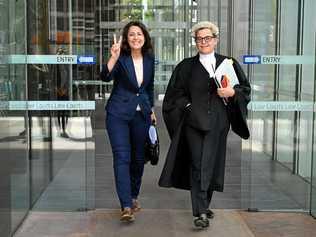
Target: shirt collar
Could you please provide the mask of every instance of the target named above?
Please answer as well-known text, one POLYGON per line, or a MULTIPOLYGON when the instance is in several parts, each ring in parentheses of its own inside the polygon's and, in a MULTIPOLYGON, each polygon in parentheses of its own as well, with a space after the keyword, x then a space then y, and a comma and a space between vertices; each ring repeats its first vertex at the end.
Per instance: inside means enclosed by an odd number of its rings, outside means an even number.
POLYGON ((214 51, 211 53, 207 54, 203 54, 199 53, 199 55, 200 59, 204 61, 205 60, 209 60, 214 61, 215 59, 215 52, 214 51))

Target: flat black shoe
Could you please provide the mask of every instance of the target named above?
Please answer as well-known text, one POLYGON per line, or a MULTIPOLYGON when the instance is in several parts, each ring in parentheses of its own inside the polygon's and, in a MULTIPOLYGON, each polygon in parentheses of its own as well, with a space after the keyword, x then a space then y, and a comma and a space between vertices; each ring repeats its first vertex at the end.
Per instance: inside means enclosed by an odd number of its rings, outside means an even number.
POLYGON ((206 210, 206 215, 208 219, 213 219, 215 214, 214 213, 214 212, 209 209, 206 210))
POLYGON ((195 219, 194 222, 195 227, 199 228, 203 228, 201 229, 209 227, 209 220, 205 218, 199 217, 195 219))

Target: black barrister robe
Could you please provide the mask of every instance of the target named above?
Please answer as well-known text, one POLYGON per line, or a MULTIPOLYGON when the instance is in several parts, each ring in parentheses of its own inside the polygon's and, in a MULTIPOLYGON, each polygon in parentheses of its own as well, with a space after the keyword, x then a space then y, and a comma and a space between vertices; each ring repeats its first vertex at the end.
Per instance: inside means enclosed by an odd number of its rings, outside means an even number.
MULTIPOLYGON (((182 189, 190 190, 191 187, 190 182, 190 154, 183 131, 184 123, 206 133, 214 133, 215 138, 205 142, 209 146, 203 149, 201 173, 201 186, 202 190, 217 191, 223 191, 225 167, 226 139, 229 126, 230 124, 233 131, 242 138, 246 139, 250 136, 246 121, 247 111, 247 105, 250 100, 250 85, 242 69, 237 61, 231 57, 235 71, 239 81, 239 85, 234 85, 235 95, 229 99, 228 105, 224 105, 222 99, 215 93, 208 93, 208 91, 213 90, 214 83, 209 77, 207 72, 199 61, 199 54, 194 57, 185 59, 178 64, 173 72, 166 91, 163 103, 163 116, 171 141, 162 173, 159 182, 160 187, 172 187, 182 189), (221 141, 213 143, 217 138, 221 141), (185 106, 191 102, 191 106, 187 107, 185 106)), ((223 60, 228 57, 221 55, 215 53, 216 61, 216 68, 220 65, 223 60)))

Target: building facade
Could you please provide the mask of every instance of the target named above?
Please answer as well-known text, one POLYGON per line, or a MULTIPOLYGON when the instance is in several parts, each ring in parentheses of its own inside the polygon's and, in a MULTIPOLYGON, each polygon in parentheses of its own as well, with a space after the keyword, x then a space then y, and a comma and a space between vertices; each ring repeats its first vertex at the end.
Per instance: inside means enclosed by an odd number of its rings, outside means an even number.
POLYGON ((220 41, 216 52, 234 57, 241 63, 250 81, 252 89, 248 120, 251 132, 250 140, 239 141, 238 165, 229 169, 238 169, 236 183, 231 188, 238 186, 238 205, 233 204, 228 207, 255 210, 285 210, 307 212, 316 216, 315 103, 315 91, 316 19, 315 14, 316 4, 314 0, 135 0, 74 0, 0 0, 0 121, 0 232, 9 237, 17 229, 30 210, 63 211, 85 210, 98 207, 95 202, 96 188, 95 182, 98 139, 95 134, 98 128, 95 100, 105 100, 113 84, 100 82, 98 75, 101 66, 107 59, 114 34, 120 34, 121 27, 131 20, 139 20, 147 25, 153 41, 156 62, 155 95, 157 110, 161 110, 161 102, 172 71, 178 62, 185 58, 196 54, 195 43, 190 34, 190 27, 200 20, 211 20, 220 27, 220 41), (64 193, 74 192, 77 199, 66 199, 64 193), (56 186, 50 185, 57 180, 64 180, 56 186), (60 205, 56 205, 56 199, 60 200, 60 205))

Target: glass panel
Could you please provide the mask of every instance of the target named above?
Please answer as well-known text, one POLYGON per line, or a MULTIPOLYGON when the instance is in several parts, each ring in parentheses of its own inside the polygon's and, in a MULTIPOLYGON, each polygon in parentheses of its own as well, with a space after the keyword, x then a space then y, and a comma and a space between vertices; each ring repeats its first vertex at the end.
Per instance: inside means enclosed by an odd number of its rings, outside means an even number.
MULTIPOLYGON (((261 209, 288 209, 305 210, 309 208, 308 201, 309 190, 306 178, 310 175, 306 168, 311 163, 311 143, 307 141, 312 139, 311 127, 312 109, 303 110, 299 108, 282 107, 282 103, 289 101, 288 105, 292 105, 296 102, 300 105, 313 102, 313 86, 309 80, 302 76, 310 71, 310 63, 305 65, 301 59, 291 64, 277 63, 266 64, 262 62, 251 67, 252 73, 252 103, 265 102, 261 105, 267 106, 261 111, 251 110, 251 145, 252 154, 251 165, 251 207, 261 209), (273 101, 278 102, 276 107, 272 107, 273 101)), ((278 55, 285 59, 290 56, 308 53, 304 49, 312 38, 306 31, 302 31, 303 24, 302 20, 306 10, 298 1, 253 1, 253 16, 252 55, 278 55)), ((313 75, 308 76, 312 81, 313 75)))
MULTIPOLYGON (((11 191, 12 231, 14 231, 25 216, 29 208, 29 168, 27 160, 27 133, 25 132, 27 127, 26 119, 27 119, 25 111, 12 111, 10 114, 8 127, 10 128, 10 132, 8 136, 9 146, 11 155, 10 156, 12 173, 11 174, 11 191)), ((25 7, 25 1, 12 2, 10 1, 9 11, 10 16, 9 25, 10 30, 9 41, 10 43, 9 54, 25 54, 25 7)), ((25 73, 26 67, 25 65, 10 65, 9 70, 9 81, 10 95, 9 100, 18 101, 25 101, 26 97, 25 95, 26 87, 25 73)))
MULTIPOLYGON (((310 180, 311 176, 311 170, 312 150, 312 146, 313 128, 312 130, 313 122, 313 113, 309 112, 302 112, 300 115, 299 143, 299 151, 297 164, 298 168, 298 174, 307 180, 310 180)), ((315 26, 316 17, 314 13, 313 9, 316 9, 316 2, 312 0, 305 0, 303 20, 304 18, 303 35, 303 47, 302 51, 304 56, 314 57, 315 50, 315 30, 310 30, 316 27, 315 26)), ((303 101, 314 101, 315 72, 315 67, 311 64, 302 64, 302 90, 301 97, 303 101)))
MULTIPOLYGON (((315 93, 316 69, 316 27, 314 23, 312 23, 316 21, 316 16, 313 11, 316 7, 316 2, 312 0, 308 0, 305 4, 305 13, 304 17, 305 21, 304 30, 304 34, 310 35, 304 41, 304 45, 307 45, 304 48, 304 54, 309 55, 314 53, 314 64, 312 68, 307 66, 303 67, 303 78, 307 80, 304 92, 308 94, 303 96, 309 96, 313 95, 314 107, 313 120, 312 129, 308 128, 306 132, 308 135, 312 132, 313 139, 311 139, 314 143, 310 144, 310 141, 305 139, 307 150, 310 146, 313 150, 312 155, 312 161, 306 160, 300 158, 299 165, 300 169, 299 170, 303 177, 307 177, 309 179, 309 166, 311 163, 312 170, 310 180, 311 178, 311 194, 310 201, 311 205, 310 209, 313 216, 316 217, 316 162, 315 153, 316 155, 315 138, 316 130, 315 123, 316 125, 315 116, 315 93)), ((311 156, 305 156, 309 158, 311 156)), ((302 143, 305 141, 303 139, 302 143)))
MULTIPOLYGON (((49 166, 51 158, 51 113, 48 111, 29 111, 30 145, 30 164, 31 186, 31 204, 34 205, 50 181, 50 168, 49 166)), ((38 1, 32 0, 27 3, 28 19, 28 55, 42 55, 49 54, 48 35, 48 26, 47 13, 48 1, 38 1)), ((51 92, 50 89, 52 87, 50 79, 50 70, 47 64, 29 64, 27 77, 28 79, 28 99, 34 101, 49 100, 51 92)))
MULTIPOLYGON (((249 11, 251 2, 246 0, 242 0, 238 1, 228 1, 227 12, 222 18, 224 29, 227 33, 220 37, 222 38, 226 38, 226 43, 221 45, 221 51, 222 51, 232 56, 238 60, 244 71, 250 80, 248 66, 242 64, 242 55, 248 54, 250 45, 249 40, 250 38, 249 33, 249 11)), ((239 139, 238 149, 238 153, 233 153, 235 157, 234 159, 239 161, 239 167, 234 164, 234 162, 231 163, 232 169, 237 170, 237 175, 232 172, 232 184, 236 186, 239 185, 238 195, 240 192, 239 199, 239 208, 246 209, 250 207, 251 195, 251 171, 252 173, 251 164, 251 145, 252 139, 244 140, 239 139)), ((248 119, 249 117, 248 125, 250 129, 252 124, 250 121, 251 115, 249 110, 248 119)), ((231 144, 228 143, 228 146, 236 146, 236 141, 231 144)), ((235 197, 234 193, 232 197, 235 197)))
MULTIPOLYGON (((276 159, 291 170, 293 170, 295 148, 294 139, 296 127, 295 117, 297 113, 293 112, 279 112, 278 114, 276 128, 278 132, 277 133, 276 143, 277 149, 276 159)), ((280 13, 280 45, 278 50, 280 55, 296 55, 297 49, 298 36, 297 34, 299 25, 298 18, 298 4, 294 1, 282 1, 280 13), (291 24, 291 29, 287 26, 291 24)), ((296 88, 298 81, 296 72, 297 68, 296 65, 279 65, 279 80, 278 101, 295 101, 297 92, 296 88)))
MULTIPOLYGON (((89 207, 92 208, 94 200, 91 197, 93 188, 94 168, 92 164, 94 165, 94 142, 92 130, 93 122, 92 114, 85 111, 69 111, 65 110, 65 115, 60 114, 58 118, 57 116, 53 118, 52 129, 52 146, 53 150, 49 164, 52 174, 51 181, 34 205, 33 210, 50 211, 75 211, 84 210, 89 207), (65 124, 66 128, 63 132, 62 125, 58 125, 58 119, 64 119, 68 121, 65 124)), ((62 111, 56 111, 57 113, 62 111)))
MULTIPOLYGON (((307 65, 302 65, 302 100, 314 102, 314 113, 302 113, 301 118, 299 147, 298 172, 306 181, 311 181, 312 185, 309 188, 312 195, 311 197, 304 197, 306 202, 308 207, 311 203, 310 207, 312 215, 316 216, 316 198, 315 179, 316 173, 315 150, 314 146, 315 142, 315 88, 316 68, 315 64, 313 65, 305 64, 307 65), (314 145, 313 142, 312 136, 314 140, 314 145)), ((303 55, 310 56, 314 56, 314 64, 316 61, 316 28, 315 24, 316 18, 313 9, 316 9, 316 2, 312 0, 306 0, 304 7, 304 13, 303 17, 304 21, 304 26, 303 30, 304 34, 303 43, 303 55)))
MULTIPOLYGON (((26 134, 27 123, 26 110, 16 111, 9 110, 9 108, 1 107, 0 114, 0 151, 1 155, 0 164, 1 169, 0 174, 1 199, 0 223, 0 230, 1 236, 7 236, 14 231, 26 215, 29 208, 29 171, 27 151, 27 132, 26 134), (3 219, 3 209, 5 215, 3 219)), ((2 56, 16 54, 25 55, 25 5, 24 1, 0 1, 0 13, 1 17, 0 28, 0 101, 3 106, 5 102, 14 101, 25 101, 26 97, 26 82, 25 77, 26 69, 26 65, 11 65, 7 64, 2 56)))
MULTIPOLYGON (((33 210, 52 211, 70 211, 83 210, 94 207, 94 140, 92 131, 94 120, 94 113, 83 110, 54 110, 32 111, 30 120, 31 142, 31 181, 33 210)), ((28 3, 29 19, 29 55, 58 55, 61 59, 81 55, 96 55, 93 47, 94 33, 93 25, 95 8, 93 2, 89 1, 37 1, 33 0, 28 3)), ((76 60, 71 64, 67 61, 47 62, 47 64, 31 64, 28 69, 29 89, 30 100, 39 102, 48 100, 62 102, 70 108, 73 101, 79 101, 94 100, 95 96, 94 90, 95 86, 89 82, 94 80, 94 65, 80 64, 76 60)))
MULTIPOLYGON (((0 111, 0 151, 1 155, 0 160, 0 224, 0 232, 6 237, 10 236, 11 230, 11 217, 10 182, 10 169, 11 167, 9 155, 10 155, 9 142, 6 138, 10 137, 10 130, 9 126, 10 120, 10 116, 7 110, 1 108, 0 111)), ((9 53, 9 43, 8 39, 9 31, 9 5, 8 1, 2 1, 0 4, 0 11, 1 19, 7 19, 0 21, 0 104, 7 102, 9 99, 10 93, 8 92, 9 76, 9 66, 3 63, 3 57, 9 53)))

